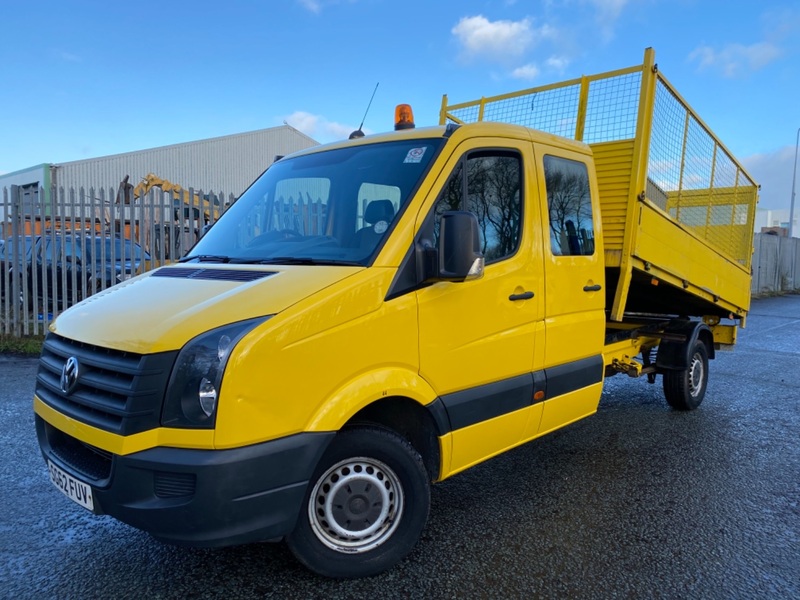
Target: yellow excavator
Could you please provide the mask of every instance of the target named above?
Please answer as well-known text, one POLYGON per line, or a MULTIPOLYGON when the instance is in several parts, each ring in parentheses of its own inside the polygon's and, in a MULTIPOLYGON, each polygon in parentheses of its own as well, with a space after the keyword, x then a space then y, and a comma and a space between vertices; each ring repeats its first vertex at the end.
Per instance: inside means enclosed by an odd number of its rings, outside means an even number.
POLYGON ((190 196, 189 191, 181 186, 159 177, 150 172, 135 186, 128 181, 130 176, 126 175, 120 184, 117 195, 117 204, 131 204, 137 199, 141 198, 152 189, 157 187, 170 194, 176 207, 176 221, 187 219, 200 221, 200 211, 202 210, 204 224, 208 224, 211 220, 216 221, 220 214, 219 206, 196 193, 190 196), (182 219, 178 209, 182 205, 184 209, 182 219))
MULTIPOLYGON (((216 221, 220 215, 220 208, 218 203, 196 193, 191 193, 181 186, 150 173, 135 186, 129 182, 129 175, 125 176, 119 186, 116 199, 116 204, 131 206, 143 204, 147 194, 154 188, 159 188, 170 195, 172 202, 170 218, 157 208, 163 205, 160 198, 156 199, 156 210, 142 210, 137 220, 136 233, 129 234, 141 236, 140 242, 155 258, 171 260, 179 257, 196 242, 205 226, 216 221)), ((106 223, 109 223, 108 209, 106 211, 106 223)))

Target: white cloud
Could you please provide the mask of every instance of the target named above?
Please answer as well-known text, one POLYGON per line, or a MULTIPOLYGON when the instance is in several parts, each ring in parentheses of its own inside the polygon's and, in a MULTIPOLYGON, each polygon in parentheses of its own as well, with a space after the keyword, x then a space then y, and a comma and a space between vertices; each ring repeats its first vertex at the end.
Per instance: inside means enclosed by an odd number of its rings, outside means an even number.
POLYGON ((513 78, 528 80, 533 80, 540 74, 540 70, 535 64, 529 63, 529 64, 519 67, 513 70, 511 74, 513 78))
POLYGON ((539 28, 534 28, 530 19, 526 18, 520 21, 499 20, 491 21, 482 15, 461 18, 451 31, 461 45, 465 56, 471 58, 475 57, 491 60, 506 59, 520 56, 531 46, 542 39, 555 36, 555 30, 546 24, 539 28))
POLYGON ((599 18, 616 20, 620 15, 624 7, 628 2, 628 0, 589 0, 589 3, 593 5, 597 9, 599 18))
POLYGON ((716 50, 708 46, 700 46, 690 53, 688 60, 699 62, 699 69, 713 68, 719 70, 725 77, 734 78, 760 69, 776 59, 781 55, 781 50, 774 44, 767 42, 760 42, 747 46, 740 44, 729 44, 720 50, 716 50))
POLYGON ((319 14, 327 7, 344 3, 344 2, 348 2, 352 4, 357 2, 359 0, 295 0, 299 5, 305 9, 315 14, 319 14))
POLYGON ((322 3, 317 0, 297 0, 300 5, 304 8, 316 14, 320 13, 322 9, 322 3))
MULTIPOLYGON (((297 111, 283 119, 286 123, 318 141, 325 142, 347 139, 358 126, 343 124, 329 120, 323 116, 313 114, 303 111, 297 111)), ((369 134, 369 130, 365 128, 364 133, 369 134)))
POLYGON ((563 72, 565 68, 569 65, 570 61, 567 57, 563 56, 559 56, 553 55, 548 58, 545 63, 548 67, 556 71, 563 72))
POLYGON ((599 30, 601 36, 604 41, 610 41, 614 36, 614 32, 617 20, 619 19, 623 9, 629 0, 584 0, 584 2, 594 7, 596 12, 595 19, 596 25, 599 30))
POLYGON ((800 31, 800 11, 787 8, 782 8, 778 7, 763 14, 761 18, 762 24, 762 29, 765 34, 765 38, 776 41, 795 38, 800 31))
MULTIPOLYGON (((753 155, 742 158, 741 162, 747 170, 761 187, 758 209, 776 209, 789 208, 791 197, 792 174, 794 165, 795 145, 781 148, 773 152, 753 155)), ((796 181, 796 194, 800 189, 800 181, 796 181)), ((797 199, 796 197, 796 210, 798 210, 797 199)))

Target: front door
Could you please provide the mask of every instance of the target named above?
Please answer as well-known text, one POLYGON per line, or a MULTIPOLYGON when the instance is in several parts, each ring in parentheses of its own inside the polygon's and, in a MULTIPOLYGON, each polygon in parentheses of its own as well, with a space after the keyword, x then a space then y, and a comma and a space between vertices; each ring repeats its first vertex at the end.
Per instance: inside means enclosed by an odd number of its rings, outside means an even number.
POLYGON ((435 245, 438 240, 438 219, 443 212, 451 210, 469 210, 478 216, 486 265, 483 278, 460 283, 438 282, 417 291, 419 317, 420 373, 437 391, 447 410, 452 430, 452 457, 449 465, 443 465, 443 475, 459 471, 519 443, 531 418, 539 419, 533 405, 534 381, 532 371, 535 337, 541 331, 544 284, 542 275, 541 242, 535 226, 538 221, 538 202, 530 200, 528 190, 536 190, 530 143, 496 139, 468 140, 456 149, 435 188, 440 190, 433 205, 427 205, 420 213, 420 237, 435 245))

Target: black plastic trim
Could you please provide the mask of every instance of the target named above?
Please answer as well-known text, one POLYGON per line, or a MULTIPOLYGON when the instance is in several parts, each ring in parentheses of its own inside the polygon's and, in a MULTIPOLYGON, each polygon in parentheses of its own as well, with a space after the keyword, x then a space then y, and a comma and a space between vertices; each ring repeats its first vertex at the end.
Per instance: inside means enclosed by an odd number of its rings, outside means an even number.
POLYGON ((229 269, 199 268, 182 267, 169 267, 156 270, 152 275, 154 277, 229 281, 240 282, 249 282, 275 275, 277 271, 260 271, 229 269))
POLYGON ((597 355, 591 357, 545 369, 546 383, 547 387, 546 394, 548 400, 583 388, 593 384, 602 382, 604 371, 604 361, 602 355, 597 355))
POLYGON ((308 483, 321 456, 336 432, 303 433, 259 444, 229 450, 204 450, 159 447, 123 456, 114 454, 109 478, 102 482, 92 481, 54 452, 49 441, 53 431, 36 415, 36 425, 43 456, 78 479, 91 484, 96 514, 108 514, 165 542, 186 546, 215 547, 278 539, 292 531, 300 513, 308 483))
POLYGON ((447 410, 452 430, 456 430, 524 408, 532 404, 534 383, 533 375, 530 373, 442 396, 442 401, 447 410))
POLYGON ((436 434, 440 436, 444 435, 452 430, 447 409, 441 398, 438 398, 433 402, 425 407, 427 409, 434 421, 437 429, 436 434))
POLYGON ((441 435, 519 410, 528 406, 566 394, 603 381, 604 363, 602 354, 591 357, 492 383, 445 395, 429 406, 441 435), (447 422, 441 412, 439 401, 446 412, 447 422))
POLYGON ((420 285, 416 261, 415 244, 412 243, 395 274, 385 297, 385 301, 388 301, 416 290, 420 285))

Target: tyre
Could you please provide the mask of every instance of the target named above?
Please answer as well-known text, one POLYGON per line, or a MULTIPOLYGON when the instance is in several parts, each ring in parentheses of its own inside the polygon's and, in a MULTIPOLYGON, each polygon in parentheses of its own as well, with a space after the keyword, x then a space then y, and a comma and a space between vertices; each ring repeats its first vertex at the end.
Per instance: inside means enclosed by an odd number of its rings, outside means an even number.
POLYGON ((340 431, 322 458, 310 482, 296 527, 286 540, 290 549, 300 562, 317 574, 334 578, 355 578, 373 575, 386 570, 401 561, 415 546, 427 521, 430 504, 430 480, 419 453, 403 438, 390 430, 375 426, 358 426, 340 431))
POLYGON ((708 351, 704 343, 698 339, 693 346, 688 369, 666 371, 663 376, 663 383, 664 391, 668 404, 673 408, 679 410, 694 410, 701 404, 707 388, 708 376, 708 351))

